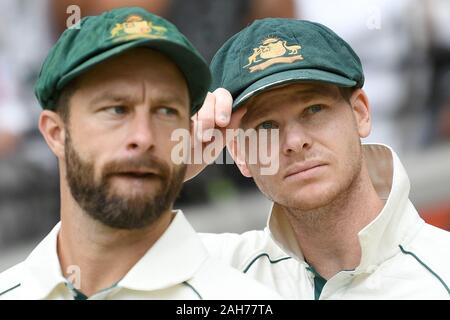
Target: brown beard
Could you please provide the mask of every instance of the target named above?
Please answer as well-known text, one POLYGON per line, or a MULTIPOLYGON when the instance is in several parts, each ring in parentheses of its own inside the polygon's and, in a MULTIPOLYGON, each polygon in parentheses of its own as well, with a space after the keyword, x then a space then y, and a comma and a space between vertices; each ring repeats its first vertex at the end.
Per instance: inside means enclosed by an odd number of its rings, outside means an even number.
POLYGON ((186 165, 174 167, 171 172, 169 165, 152 155, 147 154, 133 160, 108 162, 104 167, 101 173, 100 181, 96 183, 94 164, 82 160, 74 148, 69 133, 67 133, 65 144, 66 178, 68 182, 72 196, 86 214, 107 226, 118 229, 139 229, 151 225, 160 218, 163 213, 171 208, 181 189, 186 171, 186 165), (111 178, 119 172, 131 171, 138 168, 150 168, 158 173, 156 179, 160 179, 160 185, 153 196, 137 196, 131 197, 119 196, 112 191, 111 178))

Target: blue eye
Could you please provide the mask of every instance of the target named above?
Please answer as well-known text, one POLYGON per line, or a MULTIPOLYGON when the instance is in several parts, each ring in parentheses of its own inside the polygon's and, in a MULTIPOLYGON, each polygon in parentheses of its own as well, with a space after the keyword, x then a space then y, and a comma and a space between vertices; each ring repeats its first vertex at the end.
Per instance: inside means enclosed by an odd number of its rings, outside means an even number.
POLYGON ((278 128, 278 127, 274 121, 265 121, 261 123, 256 127, 256 130, 264 129, 268 130, 270 129, 274 129, 278 128))
POLYGON ((126 107, 122 106, 117 106, 112 109, 114 109, 114 113, 119 114, 125 114, 127 112, 126 107))
POLYGON ((315 105, 311 106, 306 109, 306 113, 310 114, 314 114, 319 112, 323 110, 323 106, 321 105, 315 105))
POLYGON ((179 114, 178 110, 173 108, 167 107, 161 107, 159 108, 155 111, 159 114, 167 116, 175 116, 179 114))
POLYGON ((102 109, 106 112, 110 113, 114 115, 123 115, 127 113, 128 112, 127 107, 123 106, 111 106, 113 107, 109 107, 102 109))

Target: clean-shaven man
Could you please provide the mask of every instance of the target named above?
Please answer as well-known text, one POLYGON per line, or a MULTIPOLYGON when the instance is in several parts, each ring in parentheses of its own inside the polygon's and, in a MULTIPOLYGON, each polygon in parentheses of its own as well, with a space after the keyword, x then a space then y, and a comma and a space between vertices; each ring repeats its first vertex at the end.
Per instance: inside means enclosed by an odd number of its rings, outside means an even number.
MULTIPOLYGON (((320 24, 307 21, 271 18, 256 21, 228 40, 217 52, 210 66, 213 74, 213 91, 196 119, 206 130, 212 128, 222 114, 229 115, 233 111, 229 128, 251 129, 257 132, 278 130, 279 144, 270 155, 273 161, 279 161, 279 169, 275 174, 265 175, 261 169, 265 167, 260 159, 252 163, 250 153, 265 145, 270 150, 268 141, 259 140, 257 145, 244 144, 242 140, 235 139, 227 146, 243 175, 253 178, 259 188, 273 203, 265 231, 253 231, 242 234, 204 235, 204 240, 211 253, 275 290, 288 299, 448 299, 450 295, 450 233, 427 224, 420 217, 408 197, 410 186, 407 174, 395 152, 388 146, 377 144, 362 145, 360 139, 369 135, 371 127, 370 103, 363 89, 364 77, 360 59, 348 44, 331 30, 320 24)), ((190 172, 190 177, 200 170, 199 165, 190 172)), ((206 143, 210 135, 202 137, 206 143)))

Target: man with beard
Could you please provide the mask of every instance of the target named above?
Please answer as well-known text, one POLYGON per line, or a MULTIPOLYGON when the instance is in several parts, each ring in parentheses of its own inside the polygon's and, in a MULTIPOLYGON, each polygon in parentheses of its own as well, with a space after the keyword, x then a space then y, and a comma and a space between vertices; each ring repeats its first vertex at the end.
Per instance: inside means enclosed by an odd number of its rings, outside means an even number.
POLYGON ((187 165, 175 165, 171 160, 171 151, 175 142, 171 140, 172 131, 179 129, 190 130, 190 115, 196 112, 203 101, 210 81, 208 66, 184 36, 169 22, 140 8, 120 8, 97 16, 83 18, 79 29, 67 29, 50 52, 42 68, 36 87, 37 98, 44 109, 40 117, 39 128, 49 146, 59 161, 61 197, 61 221, 25 260, 0 275, 0 299, 276 299, 276 294, 235 270, 209 258, 206 249, 181 212, 171 210, 185 175, 187 165))
MULTIPOLYGON (((370 105, 363 89, 364 77, 360 59, 346 42, 325 26, 307 21, 282 19, 264 19, 255 22, 228 40, 216 54, 210 66, 213 74, 213 88, 222 87, 230 91, 216 91, 213 98, 207 100, 197 116, 204 129, 210 129, 216 114, 233 108, 233 123, 239 122, 242 129, 252 129, 257 133, 265 130, 279 133, 278 147, 270 149, 270 160, 279 163, 279 170, 269 175, 264 175, 262 159, 252 162, 252 154, 271 145, 272 141, 258 135, 257 145, 250 145, 238 138, 227 146, 243 175, 254 179, 258 187, 274 204, 265 231, 252 231, 239 235, 204 235, 204 240, 211 253, 276 290, 287 299, 448 299, 450 292, 450 233, 423 222, 408 197, 410 185, 407 175, 400 161, 392 149, 384 145, 370 144, 362 145, 360 139, 369 135, 371 127, 370 105)), ((208 134, 203 134, 204 141, 208 141, 208 134)))

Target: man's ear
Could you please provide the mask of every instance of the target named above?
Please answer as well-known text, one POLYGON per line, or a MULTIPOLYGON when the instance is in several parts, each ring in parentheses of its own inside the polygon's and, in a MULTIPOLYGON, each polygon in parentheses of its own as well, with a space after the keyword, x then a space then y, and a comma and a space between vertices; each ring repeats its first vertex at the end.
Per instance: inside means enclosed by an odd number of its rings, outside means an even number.
POLYGON ((253 176, 252 175, 245 161, 244 155, 239 151, 240 149, 238 143, 238 138, 236 137, 235 136, 231 142, 227 144, 227 148, 235 163, 238 167, 241 172, 244 176, 249 178, 253 176))
POLYGON ((45 140, 48 145, 54 154, 60 159, 64 159, 65 149, 65 133, 66 128, 64 122, 59 115, 55 112, 49 110, 45 110, 41 112, 39 120, 39 129, 45 140))
POLYGON ((358 89, 351 95, 350 101, 355 118, 358 131, 361 138, 365 138, 370 134, 371 128, 371 111, 367 95, 362 89, 358 89))

